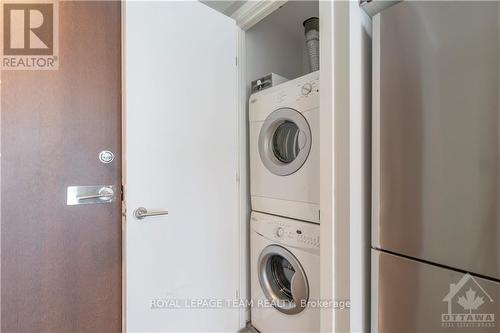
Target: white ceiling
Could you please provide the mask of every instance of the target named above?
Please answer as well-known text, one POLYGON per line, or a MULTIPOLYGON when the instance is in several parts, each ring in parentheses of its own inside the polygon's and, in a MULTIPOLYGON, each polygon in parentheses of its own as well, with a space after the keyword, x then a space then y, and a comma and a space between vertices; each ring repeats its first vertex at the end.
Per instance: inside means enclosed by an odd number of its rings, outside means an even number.
POLYGON ((201 0, 199 1, 214 9, 228 16, 230 16, 246 2, 247 1, 228 1, 208 0, 201 0))

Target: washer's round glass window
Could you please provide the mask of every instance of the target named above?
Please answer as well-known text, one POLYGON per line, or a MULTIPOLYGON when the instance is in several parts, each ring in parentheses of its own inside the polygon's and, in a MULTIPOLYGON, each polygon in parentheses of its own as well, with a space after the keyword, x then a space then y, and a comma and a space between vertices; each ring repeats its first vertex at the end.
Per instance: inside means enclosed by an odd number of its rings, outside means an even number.
POLYGON ((267 298, 278 311, 287 314, 295 314, 304 310, 309 297, 309 288, 306 275, 301 265, 293 254, 286 249, 278 245, 272 244, 263 249, 257 262, 259 282, 263 292, 267 298))
POLYGON ((299 153, 300 152, 299 139, 300 130, 296 124, 290 121, 285 121, 279 125, 274 132, 272 140, 272 146, 273 152, 275 156, 280 162, 288 164, 295 160, 299 153))
POLYGON ((276 295, 282 300, 287 301, 293 301, 293 298, 291 288, 291 284, 292 278, 295 273, 295 271, 293 267, 288 260, 283 257, 279 255, 274 255, 267 261, 266 270, 267 276, 270 277, 271 287, 276 295))
POLYGON ((312 137, 309 125, 305 117, 299 112, 290 108, 281 108, 271 113, 265 120, 261 128, 259 136, 259 152, 262 162, 267 169, 274 174, 280 176, 284 176, 292 174, 299 170, 307 160, 312 144, 312 137))

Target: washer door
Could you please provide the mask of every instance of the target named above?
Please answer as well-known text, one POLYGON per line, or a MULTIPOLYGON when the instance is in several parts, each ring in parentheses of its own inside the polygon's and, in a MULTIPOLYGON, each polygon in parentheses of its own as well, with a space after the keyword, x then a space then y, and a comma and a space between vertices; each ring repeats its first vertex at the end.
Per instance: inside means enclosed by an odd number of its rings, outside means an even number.
POLYGON ((292 174, 301 168, 307 159, 311 148, 312 138, 310 127, 305 117, 299 112, 290 108, 280 108, 271 113, 264 122, 259 135, 259 153, 263 163, 269 171, 278 176, 284 176, 292 174))
POLYGON ((286 314, 295 314, 299 313, 305 309, 309 296, 309 288, 307 278, 301 265, 294 255, 286 249, 278 245, 268 245, 261 253, 258 260, 258 267, 259 281, 264 294, 277 310, 286 314))

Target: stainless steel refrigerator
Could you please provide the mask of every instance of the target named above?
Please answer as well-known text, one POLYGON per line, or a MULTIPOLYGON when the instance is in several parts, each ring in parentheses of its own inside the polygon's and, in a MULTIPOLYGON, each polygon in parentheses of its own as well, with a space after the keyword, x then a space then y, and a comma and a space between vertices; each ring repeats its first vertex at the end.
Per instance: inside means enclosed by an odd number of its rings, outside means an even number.
POLYGON ((373 21, 372 214, 372 331, 385 333, 420 332, 500 332, 500 2, 426 1, 403 1, 374 16, 373 21))

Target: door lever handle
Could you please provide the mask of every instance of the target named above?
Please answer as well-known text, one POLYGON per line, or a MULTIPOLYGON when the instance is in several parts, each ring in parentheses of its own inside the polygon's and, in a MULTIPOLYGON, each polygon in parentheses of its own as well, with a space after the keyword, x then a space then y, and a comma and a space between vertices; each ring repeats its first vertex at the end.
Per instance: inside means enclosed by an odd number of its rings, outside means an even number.
POLYGON ((93 185, 89 186, 67 186, 67 205, 71 206, 74 205, 101 204, 109 204, 115 202, 116 199, 117 187, 113 185, 93 185))
POLYGON ((168 215, 168 211, 165 210, 161 211, 149 211, 145 208, 144 207, 140 207, 136 209, 135 209, 133 213, 135 217, 136 218, 140 220, 144 219, 145 217, 158 216, 164 215, 168 215))
POLYGON ((77 196, 76 199, 79 200, 99 199, 105 200, 109 200, 113 198, 114 196, 114 192, 112 188, 108 187, 102 187, 99 191, 99 193, 97 194, 81 196, 77 196))

